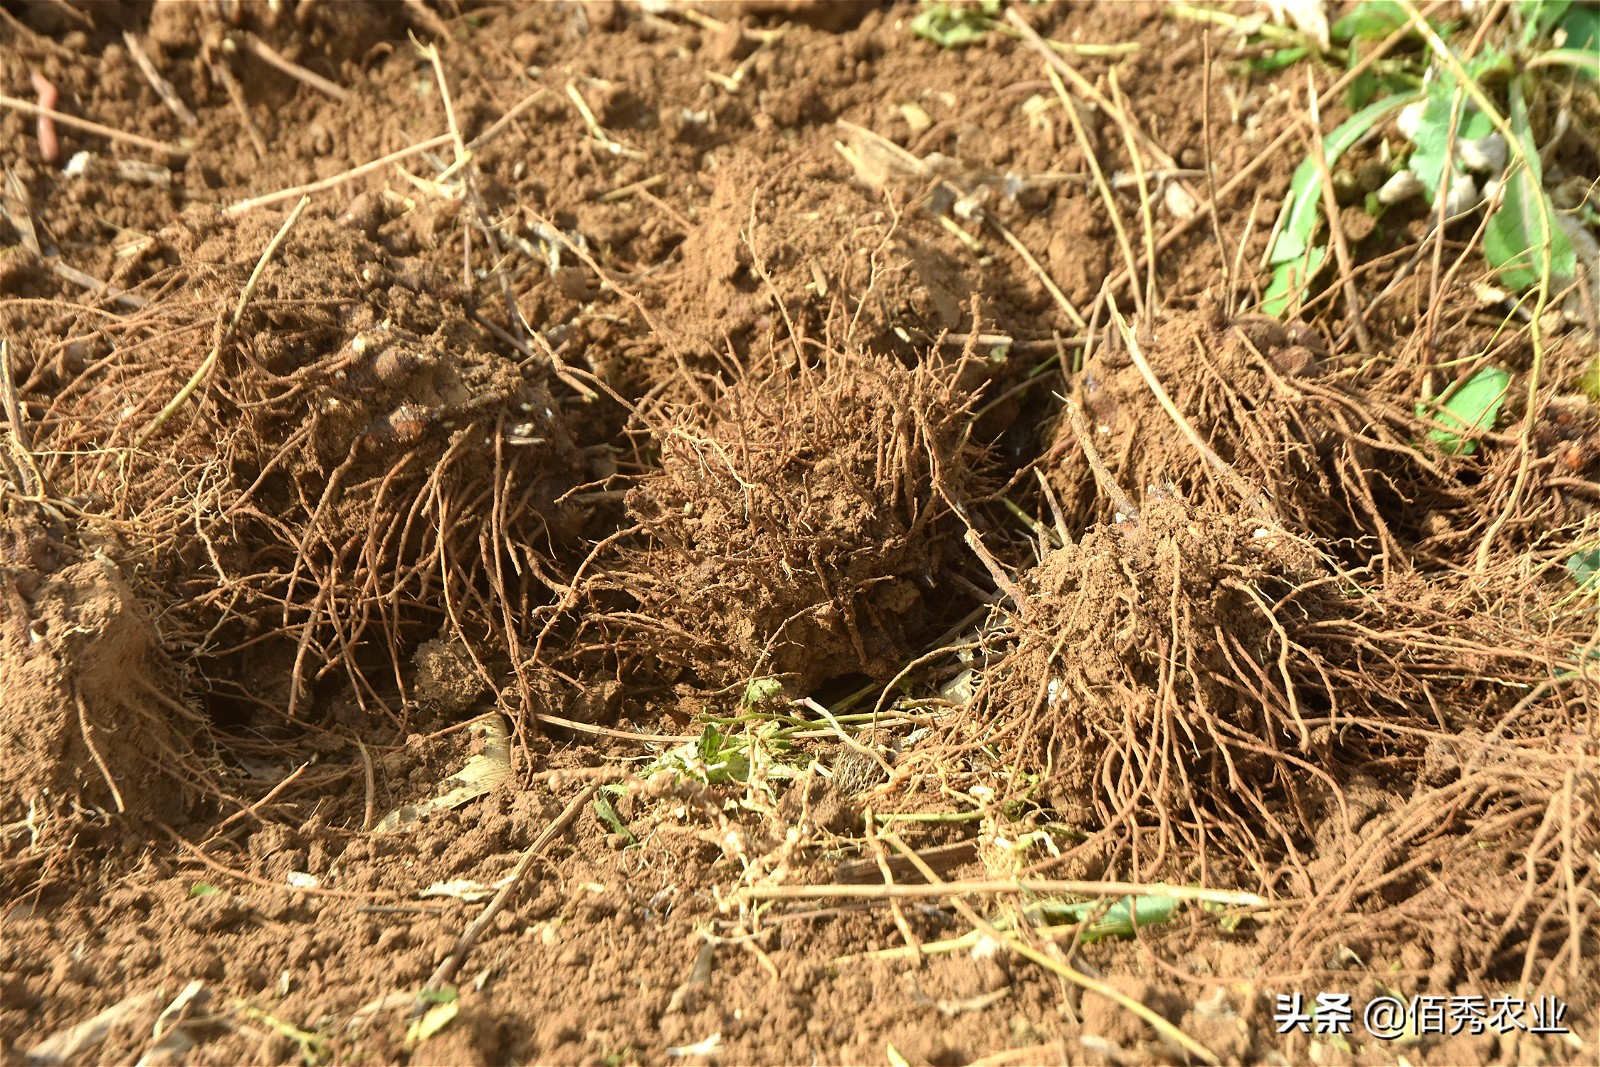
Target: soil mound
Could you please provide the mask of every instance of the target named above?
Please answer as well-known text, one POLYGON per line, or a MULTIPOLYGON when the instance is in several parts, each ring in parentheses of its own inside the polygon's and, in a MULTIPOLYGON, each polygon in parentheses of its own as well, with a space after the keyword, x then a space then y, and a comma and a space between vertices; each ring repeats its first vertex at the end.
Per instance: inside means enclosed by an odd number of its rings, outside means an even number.
POLYGON ((102 553, 55 562, 68 554, 49 551, 32 532, 13 521, 1 532, 0 608, 0 750, 5 752, 6 772, 0 779, 0 885, 13 867, 41 859, 47 850, 121 814, 137 824, 182 816, 207 774, 199 764, 207 730, 201 715, 178 700, 178 678, 147 612, 115 564, 102 553))

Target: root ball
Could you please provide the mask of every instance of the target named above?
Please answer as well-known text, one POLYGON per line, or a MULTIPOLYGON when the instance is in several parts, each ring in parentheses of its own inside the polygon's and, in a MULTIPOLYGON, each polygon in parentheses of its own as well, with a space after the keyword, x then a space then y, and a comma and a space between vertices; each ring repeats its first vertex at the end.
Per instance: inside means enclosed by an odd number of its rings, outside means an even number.
POLYGON ((967 401, 941 373, 922 366, 912 370, 884 357, 831 354, 817 366, 738 380, 710 404, 678 407, 660 431, 660 469, 629 494, 627 506, 650 541, 628 569, 648 576, 634 594, 660 630, 655 642, 662 660, 700 673, 704 680, 765 674, 785 675, 801 688, 848 673, 892 674, 908 655, 911 639, 937 615, 927 600, 962 533, 954 507, 979 486, 981 454, 966 439, 967 401))

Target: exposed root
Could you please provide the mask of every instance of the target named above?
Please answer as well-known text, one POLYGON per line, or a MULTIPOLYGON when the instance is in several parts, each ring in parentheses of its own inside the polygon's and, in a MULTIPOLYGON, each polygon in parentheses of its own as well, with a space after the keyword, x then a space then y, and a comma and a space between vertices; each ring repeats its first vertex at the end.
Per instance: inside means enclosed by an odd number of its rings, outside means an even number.
POLYGON ((657 671, 690 673, 715 684, 755 675, 783 675, 802 692, 824 679, 856 672, 887 678, 909 656, 915 635, 941 615, 928 599, 960 540, 962 525, 954 510, 980 486, 981 455, 965 438, 966 399, 946 376, 923 366, 912 370, 880 357, 825 352, 817 364, 734 382, 708 404, 675 406, 662 416, 660 468, 629 494, 628 505, 649 545, 624 551, 621 566, 595 582, 594 590, 636 599, 638 611, 608 616, 604 628, 649 653, 657 671))

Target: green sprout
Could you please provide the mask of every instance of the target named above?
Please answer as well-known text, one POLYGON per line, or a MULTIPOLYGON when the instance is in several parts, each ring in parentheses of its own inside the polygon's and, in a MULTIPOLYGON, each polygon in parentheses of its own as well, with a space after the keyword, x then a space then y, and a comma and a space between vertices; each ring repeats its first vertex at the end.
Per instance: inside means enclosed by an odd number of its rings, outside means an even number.
POLYGON ((956 48, 982 42, 994 26, 1001 7, 1001 0, 979 0, 975 3, 962 3, 951 0, 925 0, 921 10, 912 20, 910 26, 912 33, 933 42, 942 48, 956 48))

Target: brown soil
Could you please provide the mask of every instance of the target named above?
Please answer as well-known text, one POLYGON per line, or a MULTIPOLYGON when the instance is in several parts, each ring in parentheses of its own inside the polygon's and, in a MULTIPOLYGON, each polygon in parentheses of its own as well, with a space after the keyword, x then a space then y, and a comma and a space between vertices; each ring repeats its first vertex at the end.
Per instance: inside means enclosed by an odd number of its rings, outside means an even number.
MULTIPOLYGON (((41 75, 61 109, 121 133, 49 130, 13 106, 0 123, 0 1063, 1049 1062, 1595 1062, 1600 801, 1592 601, 1564 565, 1594 540, 1600 420, 1583 388, 1594 336, 1553 316, 1541 344, 1483 298, 1483 258, 1453 229, 1435 274, 1423 216, 1353 234, 1364 313, 1336 285, 1293 324, 1256 316, 1259 263, 1302 145, 1268 147, 1304 120, 1306 66, 1243 75, 1230 37, 1151 4, 1008 5, 1074 69, 1080 139, 1026 34, 947 51, 911 34, 911 3, 256 3, 0 6, 0 92, 32 100, 41 75), (1560 996, 1570 1034, 1485 1033, 1400 1040, 1277 1032, 1276 996, 1388 995, 1560 996), (872 887, 927 880, 902 845, 946 879, 1068 878, 1200 886, 1261 896, 1259 906, 1179 904, 1171 921, 1099 941, 990 890, 887 899, 872 887), (1458 455, 1432 438, 1415 402, 1483 361, 1516 376, 1499 429, 1458 455), (1138 262, 1132 287, 1091 160, 1107 178, 1138 262), (1209 215, 1189 208, 1264 159, 1209 215), (1145 206, 1159 253, 1143 264, 1145 206)), ((1553 165, 1600 170, 1574 137, 1553 165)))

